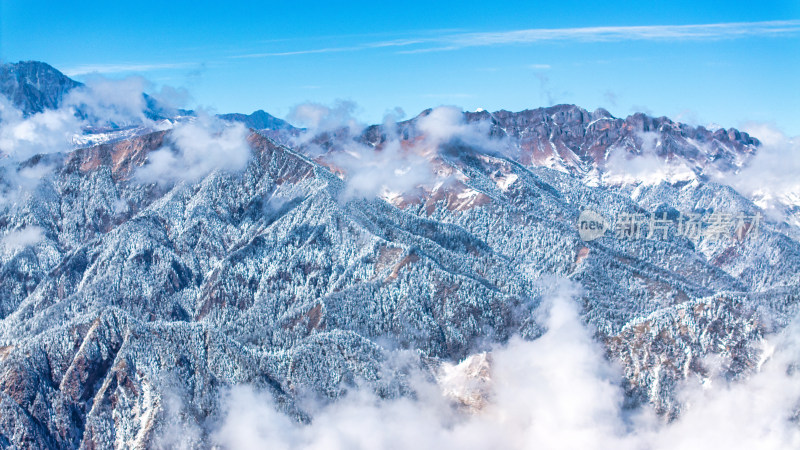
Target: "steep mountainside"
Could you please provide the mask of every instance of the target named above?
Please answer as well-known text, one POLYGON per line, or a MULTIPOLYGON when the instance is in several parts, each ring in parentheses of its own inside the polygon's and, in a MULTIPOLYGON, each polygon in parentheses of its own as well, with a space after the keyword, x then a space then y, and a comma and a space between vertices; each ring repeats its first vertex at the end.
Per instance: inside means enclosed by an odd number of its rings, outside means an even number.
POLYGON ((58 107, 67 92, 81 85, 45 63, 34 61, 27 61, 11 64, 0 64, 0 94, 6 97, 19 109, 25 114, 31 114, 58 107))
MULTIPOLYGON (((2 236, 39 229, 41 238, 26 245, 4 245, 0 257, 0 445, 24 448, 153 447, 165 430, 177 425, 199 430, 192 444, 202 447, 220 410, 220 392, 227 386, 250 383, 272 394, 280 410, 301 421, 311 420, 300 398, 310 393, 332 400, 359 383, 384 398, 412 395, 402 367, 385 368, 399 350, 412 350, 415 365, 434 373, 442 363, 456 363, 514 335, 536 340, 545 330, 534 312, 543 300, 539 280, 556 274, 581 285, 580 311, 611 359, 623 365, 626 396, 631 406, 649 403, 668 418, 682 411, 674 387, 688 377, 704 375, 703 357, 719 355, 732 376, 745 376, 760 360, 760 338, 785 325, 796 310, 800 283, 800 243, 786 233, 786 225, 764 220, 756 234, 752 217, 762 213, 748 198, 707 178, 708 170, 734 170, 759 150, 759 141, 736 130, 711 131, 639 114, 621 120, 602 110, 591 113, 570 104, 513 113, 505 111, 458 114, 462 126, 480 125, 488 137, 481 144, 464 134, 432 141, 431 109, 391 130, 374 125, 352 136, 345 130, 330 130, 303 141, 292 127, 267 115, 225 117, 287 134, 250 131, 246 137, 251 157, 242 171, 215 170, 195 181, 146 183, 136 174, 153 163, 153 154, 177 139, 175 129, 151 130, 68 152, 26 161, 28 166, 46 163, 54 170, 17 203, 3 203, 0 218, 2 236), (724 237, 689 239, 669 224, 662 238, 622 239, 610 233, 589 242, 580 239, 577 218, 588 207, 612 224, 620 214, 712 212, 751 217, 724 237), (399 188, 378 190, 370 195, 351 195, 358 169, 342 158, 357 144, 364 163, 372 154, 424 161, 426 177, 399 188), (633 158, 648 152, 689 166, 693 176, 677 181, 627 183, 604 178, 615 151, 633 158)), ((55 99, 64 81, 37 87, 40 96, 55 99)), ((53 106, 35 95, 19 104, 53 106)))

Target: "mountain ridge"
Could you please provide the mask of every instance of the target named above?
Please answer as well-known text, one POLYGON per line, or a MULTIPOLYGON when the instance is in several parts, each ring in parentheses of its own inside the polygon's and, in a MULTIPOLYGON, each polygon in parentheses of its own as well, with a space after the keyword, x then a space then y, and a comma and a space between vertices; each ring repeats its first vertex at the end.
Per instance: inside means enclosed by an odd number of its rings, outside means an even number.
MULTIPOLYGON (((537 312, 546 301, 545 280, 559 276, 581 287, 573 303, 609 359, 621 365, 627 407, 650 406, 668 420, 679 416, 685 406, 677 394, 679 384, 708 377, 707 357, 718 358, 729 377, 747 377, 761 362, 763 337, 785 326, 797 311, 800 294, 800 243, 773 221, 765 220, 758 233, 691 240, 670 224, 664 238, 622 239, 611 233, 587 243, 576 228, 580 212, 589 207, 611 223, 620 214, 699 211, 752 216, 762 211, 748 197, 704 177, 707 169, 734 170, 759 148, 760 142, 739 131, 711 131, 642 115, 619 120, 601 109, 591 113, 570 104, 511 113, 506 111, 445 114, 453 122, 437 128, 426 122, 449 112, 433 109, 390 127, 369 126, 351 133, 347 129, 243 131, 249 159, 237 170, 214 169, 195 180, 145 181, 136 175, 159 162, 155 155, 176 157, 187 130, 208 141, 223 133, 200 134, 201 127, 151 130, 52 156, 52 171, 16 202, 0 204, 0 236, 37 229, 41 239, 22 245, 1 247, 0 270, 0 443, 41 448, 155 446, 172 428, 198 430, 190 447, 209 448, 227 388, 249 383, 274 398, 278 410, 299 422, 314 421, 303 396, 334 402, 361 386, 382 399, 415 398, 405 367, 388 364, 398 358, 434 377, 439 368, 479 355, 517 336, 533 342, 547 331, 537 312), (591 182, 592 169, 605 166, 616 151, 636 157, 647 152, 698 168, 692 182, 591 182), (425 175, 388 192, 379 189, 351 192, 353 178, 363 174, 387 182, 410 159, 423 165, 425 175), (460 133, 433 136, 448 127, 460 133), (343 158, 356 153, 359 165, 343 158)), ((234 117, 246 121, 271 120, 260 115, 234 117)), ((23 162, 33 168, 45 157, 23 162)))
MULTIPOLYGON (((21 61, 17 63, 8 63, 0 64, 0 93, 11 99, 13 104, 19 108, 27 115, 45 110, 58 108, 65 94, 74 88, 84 86, 80 82, 73 80, 48 64, 40 61, 21 61), (46 88, 47 92, 43 92, 41 88, 46 88)), ((692 126, 676 122, 664 116, 652 117, 640 112, 632 114, 623 119, 614 116, 602 107, 591 112, 570 103, 550 106, 524 110, 515 113, 499 109, 493 113, 483 110, 476 112, 464 112, 469 121, 489 118, 496 121, 498 116, 505 119, 512 115, 540 119, 550 115, 555 123, 562 125, 570 121, 575 122, 576 116, 581 123, 587 124, 603 119, 624 120, 626 124, 636 125, 644 132, 658 129, 665 126, 677 128, 683 133, 697 134, 706 137, 720 138, 726 135, 729 140, 740 142, 744 145, 760 146, 760 141, 734 128, 720 128, 711 132, 701 125, 692 126)), ((217 114, 224 120, 238 121, 255 130, 290 130, 297 127, 260 109, 250 114, 236 113, 217 114)), ((154 117, 164 118, 163 114, 158 113, 152 97, 143 92, 154 117)), ((408 121, 415 120, 428 114, 432 109, 426 109, 408 121)), ((185 115, 193 112, 180 110, 181 114, 185 115)), ((367 131, 380 126, 369 125, 367 131)))

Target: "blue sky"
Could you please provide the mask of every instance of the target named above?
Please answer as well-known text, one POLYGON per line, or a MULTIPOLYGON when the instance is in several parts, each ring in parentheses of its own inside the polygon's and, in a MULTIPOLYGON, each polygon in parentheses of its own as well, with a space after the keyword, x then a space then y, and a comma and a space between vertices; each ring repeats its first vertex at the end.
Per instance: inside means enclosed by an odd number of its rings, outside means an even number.
POLYGON ((798 0, 755 2, 652 1, 442 2, 353 2, 343 5, 332 2, 146 2, 53 2, 0 0, 0 57, 3 61, 42 60, 81 80, 93 71, 114 78, 138 74, 159 85, 187 88, 192 97, 191 106, 200 105, 222 112, 250 112, 259 108, 283 118, 294 105, 308 101, 329 104, 340 98, 358 103, 357 115, 366 122, 378 122, 386 112, 400 106, 409 117, 428 107, 446 104, 473 110, 477 108, 519 110, 558 103, 575 103, 590 110, 602 106, 621 117, 638 110, 696 124, 716 123, 726 127, 742 126, 748 122, 769 122, 791 135, 800 135, 800 8, 798 0))

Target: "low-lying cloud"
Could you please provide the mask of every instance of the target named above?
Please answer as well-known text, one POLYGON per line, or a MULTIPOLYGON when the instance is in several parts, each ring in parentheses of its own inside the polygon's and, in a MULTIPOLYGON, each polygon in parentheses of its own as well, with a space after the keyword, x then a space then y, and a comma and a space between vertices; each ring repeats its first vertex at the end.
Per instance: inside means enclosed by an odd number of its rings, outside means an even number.
POLYGON ((423 156, 404 149, 398 140, 392 140, 385 143, 379 151, 366 146, 358 144, 349 145, 346 152, 332 155, 329 160, 339 168, 344 170, 346 174, 346 188, 342 195, 344 200, 356 198, 364 198, 381 195, 401 194, 412 190, 418 186, 431 183, 434 178, 429 161, 423 156))
POLYGON ((751 135, 759 139, 762 144, 756 154, 738 174, 722 174, 718 177, 720 181, 730 185, 738 191, 754 200, 754 202, 767 211, 778 217, 783 217, 783 208, 788 205, 800 205, 800 146, 800 137, 789 137, 775 127, 764 124, 749 124, 744 129, 751 135))
POLYGON ((615 147, 610 149, 608 159, 605 163, 603 181, 615 184, 641 183, 650 184, 657 184, 663 182, 674 182, 693 179, 697 177, 687 163, 679 158, 668 158, 664 156, 659 156, 658 152, 661 136, 658 132, 637 132, 635 136, 638 142, 640 152, 631 154, 625 147, 615 147))
POLYGON ((65 151, 71 148, 73 137, 80 132, 82 121, 75 117, 74 109, 68 108, 62 108, 55 110, 48 110, 26 117, 4 97, 0 96, 0 153, 2 157, 0 164, 7 165, 24 161, 37 154, 47 154, 65 151))
MULTIPOLYGON (((46 110, 26 116, 5 97, 0 96, 0 169, 3 173, 3 184, 0 188, 0 204, 14 203, 35 188, 39 181, 51 171, 51 167, 41 162, 19 169, 20 165, 37 155, 48 155, 62 153, 74 149, 86 129, 113 126, 152 125, 146 114, 148 106, 143 93, 148 84, 142 77, 132 77, 116 80, 96 76, 87 80, 86 84, 70 91, 64 98, 59 108, 46 110)), ((162 104, 166 105, 166 100, 180 98, 180 91, 162 89, 158 94, 162 104)))
POLYGON ((357 106, 354 102, 345 100, 337 100, 333 106, 329 106, 312 102, 300 104, 294 107, 287 116, 288 121, 298 126, 305 128, 306 132, 302 134, 295 140, 295 144, 303 144, 322 134, 343 130, 350 136, 357 135, 366 127, 354 117, 357 106))
POLYGON ((34 245, 40 242, 44 239, 44 233, 42 228, 35 226, 28 226, 24 228, 9 231, 0 237, 0 247, 7 252, 12 253, 23 248, 34 245))
POLYGON ((797 448, 800 443, 800 429, 792 419, 800 398, 800 375, 790 367, 800 358, 800 329, 795 325, 767 341, 764 362, 748 382, 729 383, 722 377, 712 377, 702 385, 689 379, 680 394, 686 406, 681 417, 667 424, 649 409, 625 410, 620 382, 621 370, 603 357, 603 348, 592 339, 592 333, 580 321, 575 300, 578 291, 573 283, 559 282, 538 312, 547 324, 548 331, 534 342, 515 338, 492 352, 490 391, 486 404, 472 415, 454 407, 436 383, 420 381, 415 382, 416 398, 381 400, 366 389, 355 389, 338 401, 313 408, 311 425, 299 424, 277 411, 271 397, 248 386, 236 386, 226 394, 224 419, 212 435, 213 442, 225 448, 332 449, 441 448, 485 449, 584 448, 657 449, 690 448, 770 449, 797 448))
POLYGON ((93 124, 104 124, 127 125, 144 123, 148 121, 145 115, 145 111, 147 107, 143 93, 148 85, 147 81, 143 77, 133 76, 119 80, 113 80, 98 76, 88 78, 84 86, 72 90, 66 97, 64 102, 68 107, 72 107, 84 114, 88 123, 93 124))
POLYGON ((176 125, 167 138, 168 143, 163 147, 149 154, 147 163, 136 171, 135 179, 140 182, 167 185, 180 181, 196 182, 215 170, 235 172, 244 169, 251 155, 251 151, 247 141, 248 131, 241 123, 226 122, 202 113, 194 120, 176 125))
POLYGON ((332 107, 315 104, 304 104, 296 107, 287 119, 307 128, 293 143, 311 157, 318 157, 344 172, 346 187, 342 195, 343 200, 376 196, 390 197, 403 194, 421 187, 430 187, 437 183, 446 182, 453 171, 442 169, 442 165, 437 162, 440 150, 448 145, 459 144, 488 153, 505 151, 507 143, 490 137, 490 123, 483 121, 467 122, 461 108, 446 106, 435 108, 416 120, 417 131, 421 134, 417 139, 404 139, 400 134, 398 121, 405 115, 399 108, 387 114, 380 126, 381 142, 374 146, 357 138, 367 127, 352 116, 357 106, 348 102, 338 102, 332 107))
POLYGON ((457 140, 469 145, 482 148, 492 148, 497 144, 489 139, 490 126, 488 122, 481 121, 470 123, 465 122, 463 111, 459 108, 452 106, 441 106, 431 110, 429 114, 418 119, 418 128, 424 133, 426 142, 430 145, 439 146, 457 140))
POLYGON ((77 118, 71 108, 63 108, 55 110, 48 110, 26 117, 4 97, 0 96, 0 207, 17 202, 26 193, 31 192, 52 169, 45 161, 20 168, 20 164, 37 155, 44 155, 69 151, 72 147, 72 140, 80 130, 82 122, 77 118))

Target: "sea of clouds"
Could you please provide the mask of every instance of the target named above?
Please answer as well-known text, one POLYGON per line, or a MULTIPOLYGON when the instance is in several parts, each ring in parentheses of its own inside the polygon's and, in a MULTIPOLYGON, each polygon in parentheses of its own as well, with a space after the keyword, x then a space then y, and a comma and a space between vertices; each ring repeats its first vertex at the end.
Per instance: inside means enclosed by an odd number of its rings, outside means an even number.
MULTIPOLYGON (((625 409, 619 368, 605 357, 602 346, 592 338, 592 332, 580 319, 576 300, 580 292, 578 286, 564 279, 548 279, 551 285, 537 314, 548 328, 544 335, 530 342, 516 337, 491 351, 491 373, 487 403, 475 413, 455 407, 441 385, 423 376, 414 377, 415 398, 379 399, 367 388, 353 388, 344 398, 332 403, 306 403, 312 419, 310 425, 298 422, 279 412, 271 396, 245 384, 228 389, 223 396, 223 418, 211 435, 214 443, 225 448, 248 449, 451 449, 691 449, 714 448, 737 449, 783 449, 800 447, 800 429, 797 418, 800 396, 800 375, 796 369, 800 348, 800 327, 796 323, 764 341, 763 362, 748 380, 734 383, 717 374, 686 381, 678 394, 685 408, 679 418, 669 423, 648 408, 625 409)), ((705 363, 713 369, 715 361, 705 363)))

